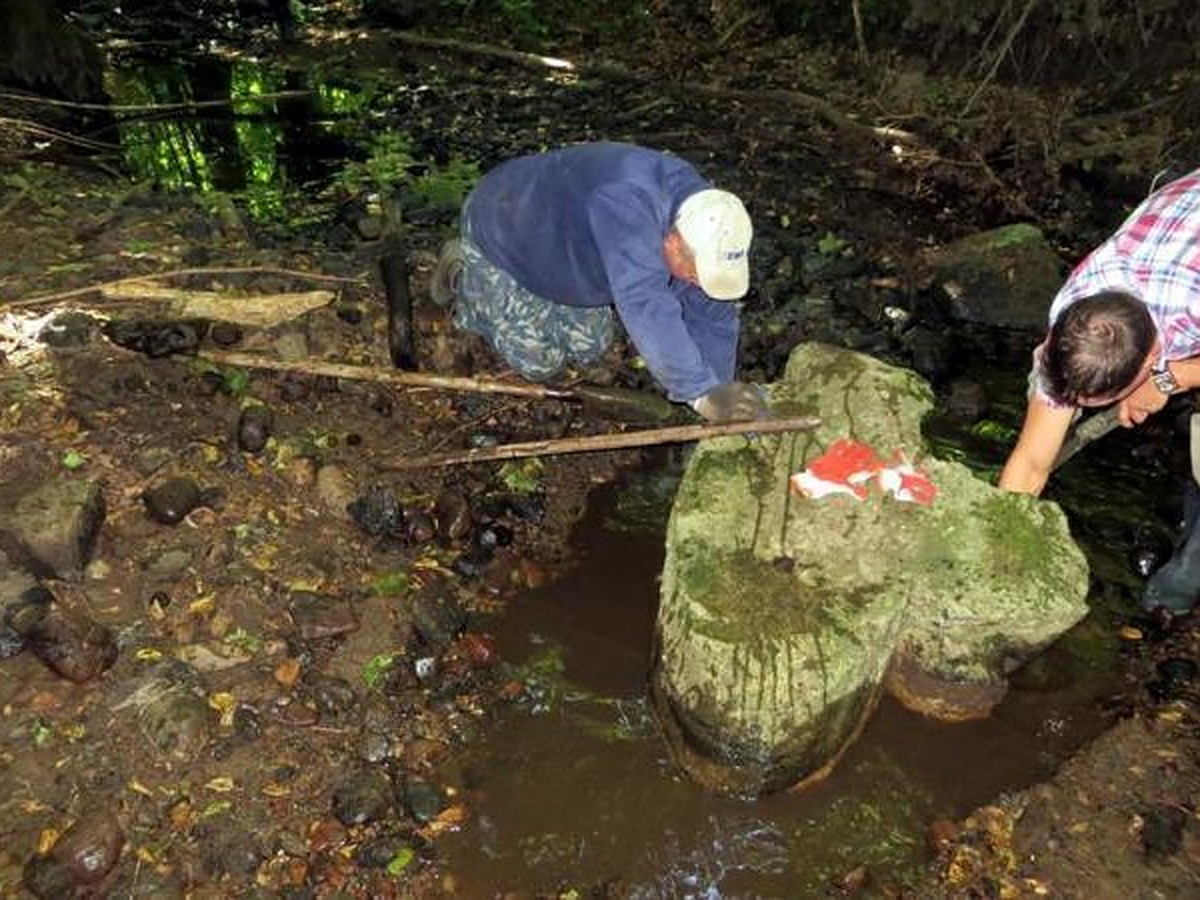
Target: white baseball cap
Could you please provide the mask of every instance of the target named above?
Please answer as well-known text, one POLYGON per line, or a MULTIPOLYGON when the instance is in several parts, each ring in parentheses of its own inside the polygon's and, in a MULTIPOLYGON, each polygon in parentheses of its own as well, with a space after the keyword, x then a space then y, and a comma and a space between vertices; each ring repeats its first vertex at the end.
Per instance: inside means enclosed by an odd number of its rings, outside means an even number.
POLYGON ((675 217, 675 226, 694 259, 699 286, 711 298, 719 300, 734 300, 743 297, 749 289, 749 250, 753 233, 751 220, 742 202, 734 194, 717 189, 705 189, 691 195, 682 203, 675 217))

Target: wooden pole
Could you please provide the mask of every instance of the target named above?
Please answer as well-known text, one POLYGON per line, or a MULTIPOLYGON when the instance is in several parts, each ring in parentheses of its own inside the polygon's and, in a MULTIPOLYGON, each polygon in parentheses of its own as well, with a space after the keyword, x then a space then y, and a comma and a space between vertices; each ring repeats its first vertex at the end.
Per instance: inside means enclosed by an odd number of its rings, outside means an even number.
POLYGON ((425 373, 400 371, 364 366, 334 363, 315 360, 300 360, 290 361, 261 357, 253 354, 219 351, 201 351, 197 357, 217 364, 290 373, 390 383, 403 386, 482 393, 504 394, 537 398, 574 399, 575 395, 571 391, 554 389, 527 383, 513 383, 470 377, 445 376, 425 373))
POLYGON ((532 441, 417 456, 386 463, 381 466, 384 470, 397 471, 537 456, 602 451, 698 440, 711 437, 744 434, 751 435, 809 430, 819 427, 822 421, 818 417, 766 418, 753 421, 678 426, 621 433, 532 441))

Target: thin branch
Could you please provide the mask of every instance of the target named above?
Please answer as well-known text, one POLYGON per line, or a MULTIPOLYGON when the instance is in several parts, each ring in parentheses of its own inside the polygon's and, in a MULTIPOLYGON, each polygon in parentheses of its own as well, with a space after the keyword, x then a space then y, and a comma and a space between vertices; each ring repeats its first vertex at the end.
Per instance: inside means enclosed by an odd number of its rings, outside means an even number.
POLYGON ((330 275, 275 267, 253 266, 249 267, 214 267, 179 269, 133 276, 88 285, 64 291, 40 295, 21 300, 0 301, 0 310, 43 305, 123 285, 160 279, 195 276, 260 274, 283 276, 312 281, 332 283, 360 283, 365 279, 330 275))
POLYGON ((398 471, 529 457, 602 451, 694 441, 717 436, 762 434, 809 430, 819 427, 822 421, 814 416, 740 422, 679 426, 620 433, 525 442, 412 457, 385 464, 381 467, 387 471, 398 471))
POLYGON ((1040 0, 1029 0, 1020 15, 1007 34, 1003 45, 996 53, 991 67, 987 74, 969 98, 959 114, 960 118, 966 116, 978 97, 994 78, 1001 64, 1010 51, 1017 35, 1023 27, 1029 15, 1040 0))
POLYGON ((869 66, 869 55, 865 39, 864 23, 860 5, 860 0, 852 0, 851 6, 855 29, 855 34, 859 60, 860 64, 864 69, 869 66))

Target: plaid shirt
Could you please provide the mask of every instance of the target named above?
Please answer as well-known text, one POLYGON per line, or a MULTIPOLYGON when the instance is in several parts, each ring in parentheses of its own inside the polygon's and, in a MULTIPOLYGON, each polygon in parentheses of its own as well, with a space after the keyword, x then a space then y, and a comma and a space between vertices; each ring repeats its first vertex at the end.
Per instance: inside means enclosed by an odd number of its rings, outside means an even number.
MULTIPOLYGON (((1200 356, 1200 168, 1158 190, 1141 203, 1110 238, 1090 253, 1072 272, 1052 303, 1049 319, 1052 324, 1067 306, 1082 298, 1106 291, 1120 291, 1143 299, 1160 336, 1162 349, 1159 363, 1200 356)), ((1043 390, 1036 362, 1040 347, 1035 351, 1034 384, 1038 397, 1057 407, 1043 390)))

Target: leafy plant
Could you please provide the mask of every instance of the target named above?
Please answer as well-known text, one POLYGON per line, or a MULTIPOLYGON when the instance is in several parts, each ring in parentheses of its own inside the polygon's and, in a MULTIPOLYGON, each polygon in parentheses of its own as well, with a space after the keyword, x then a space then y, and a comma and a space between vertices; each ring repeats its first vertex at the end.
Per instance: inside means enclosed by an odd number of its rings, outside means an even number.
POLYGON ((361 674, 364 682, 369 689, 374 690, 381 685, 389 672, 395 664, 398 658, 397 654, 386 653, 373 656, 364 666, 361 674))
POLYGON ((540 459, 532 457, 521 460, 511 460, 504 463, 499 472, 499 477, 502 483, 511 491, 515 493, 534 493, 540 489, 540 478, 544 470, 544 465, 540 459))

